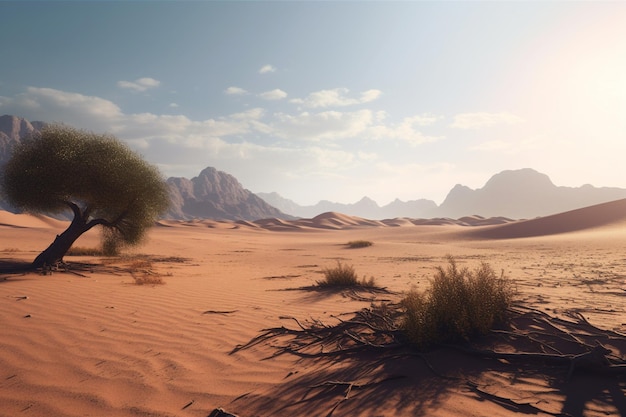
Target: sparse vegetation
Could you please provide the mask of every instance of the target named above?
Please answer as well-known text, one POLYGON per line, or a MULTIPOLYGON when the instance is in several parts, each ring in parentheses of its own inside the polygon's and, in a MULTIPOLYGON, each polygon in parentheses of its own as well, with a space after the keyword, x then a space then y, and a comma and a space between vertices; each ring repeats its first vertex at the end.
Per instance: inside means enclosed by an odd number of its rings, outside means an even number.
POLYGON ((103 251, 99 248, 86 247, 78 246, 72 246, 66 254, 68 256, 103 256, 103 251))
POLYGON ((5 253, 13 253, 20 252, 20 249, 12 247, 8 247, 1 250, 0 252, 5 253))
POLYGON ((467 268, 459 269, 453 257, 449 257, 448 268, 439 267, 429 290, 423 293, 412 290, 402 302, 405 312, 405 317, 402 326, 411 342, 420 348, 426 348, 434 344, 466 340, 475 335, 487 333, 494 325, 504 320, 514 293, 511 282, 502 273, 499 277, 487 263, 483 263, 472 271, 467 268))
POLYGON ((153 274, 148 271, 143 271, 139 273, 131 272, 131 276, 132 276, 134 280, 136 285, 160 285, 165 283, 160 275, 153 274))
POLYGON ((136 285, 160 285, 165 283, 162 278, 162 274, 156 273, 153 269, 153 263, 148 259, 137 258, 133 259, 131 258, 127 267, 129 272, 134 280, 136 285))
POLYGON ((353 266, 351 265, 344 264, 338 261, 336 266, 331 268, 329 267, 324 269, 323 272, 325 277, 324 280, 316 282, 319 286, 328 287, 340 287, 359 286, 371 288, 376 287, 375 277, 371 277, 368 279, 364 278, 360 281, 353 266))
POLYGON ((15 148, 0 177, 0 188, 6 201, 25 212, 49 214, 71 213, 73 217, 69 227, 56 238, 32 263, 33 269, 61 262, 73 243, 84 233, 99 225, 104 231, 104 253, 113 253, 122 246, 139 244, 152 223, 170 204, 168 188, 157 168, 146 162, 126 145, 112 136, 97 134, 60 125, 49 125, 32 137, 26 138, 15 148))
POLYGON ((351 241, 347 243, 348 248, 352 249, 368 247, 373 245, 373 242, 365 240, 354 240, 356 241, 351 241))

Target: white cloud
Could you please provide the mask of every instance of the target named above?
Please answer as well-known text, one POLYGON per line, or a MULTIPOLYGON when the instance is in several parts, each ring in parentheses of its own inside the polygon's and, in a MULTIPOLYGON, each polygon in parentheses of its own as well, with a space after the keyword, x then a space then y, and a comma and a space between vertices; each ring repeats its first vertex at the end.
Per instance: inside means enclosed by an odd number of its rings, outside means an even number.
POLYGON ((5 97, 0 103, 0 108, 5 112, 27 118, 32 121, 37 120, 68 124, 76 127, 100 131, 110 131, 112 125, 116 124, 123 116, 121 109, 111 101, 97 97, 62 91, 50 88, 28 87, 25 92, 10 98, 5 97))
POLYGON ((491 126, 499 124, 515 124, 523 121, 522 117, 506 112, 495 113, 481 112, 476 112, 472 113, 463 113, 455 116, 451 127, 461 129, 477 129, 491 126))
POLYGON ((318 147, 312 147, 307 149, 307 153, 311 154, 317 162, 318 168, 327 169, 334 169, 343 170, 348 168, 354 160, 354 156, 351 152, 347 152, 342 150, 336 150, 318 147))
POLYGON ((300 104, 310 108, 340 107, 360 104, 372 102, 378 98, 382 93, 380 90, 372 89, 362 92, 359 98, 353 98, 346 96, 350 91, 346 88, 337 88, 333 89, 323 90, 311 93, 305 99, 294 99, 290 101, 295 104, 300 104))
POLYGON ((434 142, 443 139, 443 136, 430 136, 423 133, 417 128, 429 125, 440 119, 440 117, 428 114, 429 115, 418 115, 404 118, 400 124, 396 125, 391 125, 379 124, 370 128, 369 133, 371 138, 377 140, 399 140, 407 143, 412 146, 417 146, 425 143, 434 142))
POLYGON ((382 95, 382 91, 375 89, 371 89, 361 93, 361 97, 360 102, 362 103, 366 103, 371 102, 377 99, 382 95))
POLYGON ((118 81, 117 85, 121 88, 127 89, 139 92, 142 92, 152 88, 156 88, 160 85, 160 81, 149 77, 144 77, 138 79, 134 81, 118 81))
POLYGON ((228 87, 224 92, 225 94, 230 95, 244 95, 248 93, 247 90, 244 89, 239 87, 231 86, 232 87, 228 87))
POLYGON ((266 100, 279 100, 283 99, 287 97, 287 93, 282 90, 278 89, 274 89, 274 90, 269 91, 259 94, 260 97, 266 100))
POLYGON ((371 125, 372 119, 372 112, 368 110, 363 110, 354 112, 346 112, 328 111, 317 113, 304 112, 294 115, 283 113, 278 113, 274 115, 275 119, 271 125, 275 135, 284 138, 297 140, 301 139, 317 141, 324 140, 334 140, 354 137, 363 132, 371 125))
POLYGON ((431 113, 422 113, 424 114, 412 116, 406 119, 404 119, 414 125, 423 126, 429 126, 434 124, 438 121, 443 119, 443 116, 438 116, 431 113))
MULTIPOLYGON (((149 161, 160 166, 166 176, 184 176, 190 178, 210 165, 236 176, 246 188, 258 191, 275 190, 275 184, 287 184, 296 196, 305 186, 307 195, 324 195, 339 182, 362 177, 356 197, 360 198, 373 182, 385 182, 390 176, 370 177, 367 173, 374 164, 383 162, 381 144, 371 141, 377 133, 386 132, 390 139, 405 140, 415 144, 430 140, 419 132, 419 126, 429 123, 430 116, 420 115, 406 118, 397 126, 387 123, 387 114, 365 109, 351 112, 331 111, 288 113, 272 113, 260 108, 252 108, 218 117, 195 121, 182 114, 125 113, 113 102, 101 98, 51 89, 30 87, 24 92, 13 97, 0 97, 0 109, 3 113, 19 115, 30 120, 56 121, 97 132, 110 132, 136 149, 149 161)), ((343 191, 342 198, 350 198, 343 191)), ((372 175, 383 172, 377 169, 372 175)))
POLYGON ((269 64, 263 66, 258 70, 259 74, 263 74, 276 72, 276 68, 273 66, 269 64))
POLYGON ((557 143, 561 146, 566 146, 566 143, 560 140, 553 138, 548 139, 545 135, 539 135, 523 138, 518 138, 514 140, 504 140, 500 139, 490 140, 486 140, 468 148, 475 151, 496 152, 503 154, 521 155, 523 153, 531 151, 534 153, 546 145, 557 143))
POLYGON ((176 103, 173 102, 169 104, 169 107, 172 108, 179 108, 180 106, 176 103))

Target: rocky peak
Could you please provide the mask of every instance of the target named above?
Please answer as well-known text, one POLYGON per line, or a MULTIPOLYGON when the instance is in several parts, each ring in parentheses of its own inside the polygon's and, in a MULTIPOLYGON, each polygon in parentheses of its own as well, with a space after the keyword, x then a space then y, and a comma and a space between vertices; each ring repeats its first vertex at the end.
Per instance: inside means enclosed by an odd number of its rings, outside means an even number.
POLYGON ((16 116, 8 115, 0 116, 0 131, 10 140, 19 142, 20 139, 30 135, 36 130, 31 123, 24 119, 16 116))
POLYGON ((210 218, 220 220, 254 220, 273 217, 287 219, 293 218, 283 213, 243 187, 235 177, 211 167, 208 167, 201 171, 199 175, 190 180, 185 178, 169 178, 167 181, 170 188, 170 193, 172 204, 167 217, 188 219, 195 218, 210 218))
POLYGON ((514 170, 505 170, 491 177, 482 190, 496 192, 510 189, 523 190, 534 190, 551 189, 555 186, 547 175, 538 172, 529 168, 514 170))

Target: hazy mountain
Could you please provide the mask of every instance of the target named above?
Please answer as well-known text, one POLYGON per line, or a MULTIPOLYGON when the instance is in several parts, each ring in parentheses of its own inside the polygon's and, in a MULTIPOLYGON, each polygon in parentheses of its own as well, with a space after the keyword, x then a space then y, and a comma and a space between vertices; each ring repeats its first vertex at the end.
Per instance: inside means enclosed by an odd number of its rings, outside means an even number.
MULTIPOLYGON (((171 178, 167 180, 172 201, 172 205, 166 217, 177 219, 206 218, 229 220, 253 220, 272 217, 287 219, 292 218, 273 207, 249 191, 244 189, 234 177, 213 168, 206 168, 198 176, 190 180, 185 178, 171 178)), ((45 126, 44 122, 31 122, 19 117, 8 115, 0 116, 0 168, 10 157, 13 149, 23 138, 31 135, 45 126)), ((14 212, 15 210, 0 199, 0 209, 14 212)))
POLYGON ((19 144, 22 138, 32 135, 35 131, 39 130, 43 126, 43 122, 35 122, 31 123, 25 119, 9 115, 0 116, 0 166, 4 164, 9 158, 15 145, 19 144))
MULTIPOLYGON (((36 131, 40 129, 45 124, 42 122, 35 122, 31 123, 25 119, 19 117, 8 115, 2 115, 0 118, 0 173, 3 166, 9 159, 15 146, 20 143, 22 138, 32 135, 36 131)), ((16 211, 3 200, 0 195, 0 209, 10 211, 16 211)))
POLYGON ((404 202, 398 199, 386 205, 381 207, 373 200, 367 197, 364 197, 356 203, 348 204, 337 203, 325 200, 320 201, 316 205, 306 206, 299 205, 291 200, 285 198, 274 192, 270 193, 257 193, 257 195, 273 206, 284 212, 297 217, 306 218, 312 218, 324 212, 337 212, 369 219, 384 219, 400 217, 406 217, 417 218, 430 217, 436 214, 437 207, 436 203, 430 200, 423 199, 404 202))
MULTIPOLYGON (((495 217, 499 216, 517 219, 545 216, 625 198, 626 189, 605 187, 599 188, 588 185, 577 187, 563 187, 554 185, 548 176, 532 169, 508 170, 495 175, 481 188, 474 190, 459 184, 451 190, 442 204, 438 206, 432 201, 423 199, 404 202, 396 200, 382 207, 366 196, 354 204, 344 204, 324 201, 312 206, 301 206, 275 193, 261 193, 257 196, 244 188, 234 177, 213 168, 206 168, 195 179, 171 178, 167 180, 171 192, 172 206, 166 217, 177 219, 204 218, 235 220, 253 220, 272 217, 286 219, 294 217, 312 218, 324 212, 337 212, 369 219, 388 219, 400 217, 421 218, 444 217, 457 218, 470 215, 479 215, 485 217, 495 217)), ((9 159, 13 149, 23 138, 32 134, 45 126, 45 122, 30 122, 17 116, 5 115, 0 117, 0 168, 9 159)), ((0 198, 0 209, 15 211, 5 203, 0 198)))
POLYGON ((201 172, 198 176, 191 179, 171 177, 167 181, 170 191, 172 205, 165 217, 175 219, 208 218, 219 220, 256 220, 266 218, 292 219, 293 217, 283 213, 243 187, 233 176, 210 167, 201 172))
POLYGON ((626 189, 605 187, 597 188, 590 185, 584 185, 580 187, 564 187, 554 185, 547 175, 528 169, 508 170, 495 175, 487 182, 483 188, 473 190, 465 186, 457 185, 451 190, 444 201, 437 210, 438 216, 456 218, 462 216, 476 214, 486 217, 501 216, 517 219, 538 217, 567 211, 620 199, 626 198, 626 189))
POLYGON ((332 211, 372 219, 388 219, 400 217, 419 218, 445 217, 456 218, 472 215, 479 215, 485 217, 503 217, 515 219, 525 219, 554 214, 616 200, 626 198, 626 189, 605 187, 597 188, 590 185, 584 185, 580 187, 562 187, 554 185, 548 176, 529 168, 517 170, 507 170, 493 176, 482 188, 474 190, 466 186, 458 184, 451 190, 442 204, 438 206, 431 200, 417 200, 405 202, 398 200, 380 208, 373 200, 366 197, 354 204, 345 204, 322 201, 312 206, 301 206, 275 193, 258 193, 258 195, 272 205, 279 208, 284 212, 298 217, 311 218, 325 212, 332 211))

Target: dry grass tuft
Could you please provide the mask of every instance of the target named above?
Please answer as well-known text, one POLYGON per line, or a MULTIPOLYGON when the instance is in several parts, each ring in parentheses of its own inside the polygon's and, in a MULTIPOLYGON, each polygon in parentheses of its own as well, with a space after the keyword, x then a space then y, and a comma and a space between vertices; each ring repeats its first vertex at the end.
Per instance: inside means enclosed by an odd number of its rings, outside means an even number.
POLYGON ((78 246, 76 247, 72 246, 65 256, 104 256, 104 253, 102 249, 96 248, 84 247, 78 246))
POLYGON ((336 266, 332 268, 328 267, 323 270, 325 278, 321 281, 317 281, 317 286, 328 287, 345 287, 360 286, 370 288, 376 287, 376 283, 374 277, 370 277, 369 279, 364 278, 360 281, 353 266, 344 264, 338 261, 336 266))
POLYGON ((1 250, 0 252, 5 253, 14 253, 21 252, 21 250, 17 248, 12 247, 8 247, 1 250))
POLYGON ((130 273, 134 280, 136 285, 161 285, 165 283, 160 275, 149 272, 151 271, 146 271, 136 272, 134 271, 130 273))
POLYGON ((412 343, 421 348, 427 348, 435 344, 466 340, 478 334, 485 334, 497 324, 504 321, 507 310, 511 303, 514 293, 511 282, 502 273, 499 277, 487 263, 483 263, 471 272, 468 268, 459 269, 454 258, 450 257, 448 268, 439 267, 429 290, 423 293, 411 291, 402 302, 405 312, 403 327, 412 343))
POLYGON ((352 249, 368 247, 373 245, 373 242, 365 240, 354 240, 356 241, 351 241, 347 243, 348 248, 352 249))
POLYGON ((127 268, 137 285, 158 285, 165 284, 161 275, 153 271, 153 263, 149 259, 139 258, 134 259, 130 259, 130 261, 127 265, 127 268))

